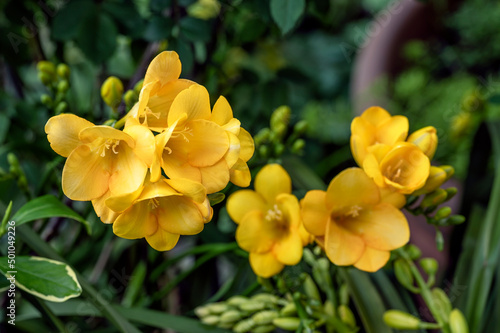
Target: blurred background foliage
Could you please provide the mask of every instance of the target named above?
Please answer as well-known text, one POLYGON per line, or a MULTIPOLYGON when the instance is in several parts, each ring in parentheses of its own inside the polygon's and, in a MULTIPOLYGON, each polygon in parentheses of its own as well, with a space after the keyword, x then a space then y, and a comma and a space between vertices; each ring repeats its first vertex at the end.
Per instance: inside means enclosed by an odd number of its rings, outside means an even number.
MULTIPOLYGON (((356 35, 388 4, 389 0, 220 0, 46 0, 13 0, 0 2, 0 212, 4 211, 11 200, 14 212, 31 199, 52 193, 91 223, 92 234, 87 234, 84 225, 62 218, 39 220, 32 224, 32 230, 93 285, 107 301, 127 307, 155 309, 190 316, 195 306, 237 294, 252 294, 259 286, 244 254, 234 243, 235 226, 221 204, 214 207, 215 216, 200 235, 182 237, 177 247, 167 253, 157 253, 142 240, 132 241, 115 237, 110 227, 101 223, 88 203, 71 202, 64 198, 60 185, 63 160, 51 150, 44 132, 44 125, 54 109, 64 102, 64 110, 101 124, 110 117, 110 110, 101 100, 99 90, 105 79, 111 75, 119 77, 128 91, 142 78, 151 59, 161 50, 174 50, 179 54, 183 67, 181 76, 207 86, 213 103, 221 94, 227 98, 242 126, 255 135, 268 128, 272 111, 285 104, 290 108, 289 126, 285 130, 286 138, 295 135, 296 125, 302 121, 308 122, 300 131, 305 145, 259 148, 267 144, 263 138, 252 162, 255 169, 271 159, 292 160, 292 173, 302 170, 293 154, 301 156, 301 162, 326 182, 345 167, 354 165, 348 145, 353 114, 349 97, 349 82, 357 50, 356 35), (67 64, 71 70, 68 90, 58 97, 59 88, 48 89, 39 79, 36 64, 42 60, 67 64), (55 106, 41 100, 41 94, 48 94, 55 106)), ((500 110, 500 41, 496 22, 500 22, 500 8, 495 1, 467 0, 452 8, 437 6, 439 33, 424 41, 411 41, 404 47, 405 69, 395 77, 382 78, 376 88, 379 93, 390 97, 389 112, 408 116, 413 130, 428 125, 437 127, 440 141, 436 159, 442 163, 454 165, 460 178, 465 181, 476 130, 484 120, 498 118, 500 110)), ((114 331, 105 319, 82 310, 81 304, 68 302, 70 323, 76 332, 106 327, 102 332, 114 331)), ((41 319, 28 301, 19 306, 18 329, 29 331, 51 331, 50 321, 41 319)), ((30 245, 18 237, 19 253, 30 253, 30 245)), ((485 183, 479 190, 488 195, 490 176, 479 179, 485 183)), ((127 107, 123 101, 118 110, 124 115, 127 107)), ((299 197, 308 187, 298 184, 299 197)), ((231 185, 223 191, 228 194, 237 189, 231 185)), ((6 247, 2 238, 0 251, 5 252, 6 247)), ((139 326, 148 331, 149 325, 139 326)))

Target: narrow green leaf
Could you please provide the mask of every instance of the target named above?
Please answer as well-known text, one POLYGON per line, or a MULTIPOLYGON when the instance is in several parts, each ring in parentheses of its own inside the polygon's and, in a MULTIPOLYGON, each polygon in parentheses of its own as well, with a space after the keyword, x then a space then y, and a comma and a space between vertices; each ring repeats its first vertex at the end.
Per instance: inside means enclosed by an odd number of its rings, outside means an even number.
POLYGON ((91 234, 91 228, 90 223, 83 218, 81 216, 65 205, 54 196, 50 195, 46 195, 34 199, 22 206, 14 215, 11 219, 16 222, 16 227, 25 223, 38 219, 54 217, 64 217, 73 219, 84 224, 88 234, 91 234))
POLYGON ((7 257, 0 258, 0 272, 8 278, 15 277, 15 285, 33 295, 46 300, 54 302, 63 302, 70 298, 76 297, 80 295, 82 290, 74 271, 67 265, 61 262, 41 257, 16 256, 14 265, 8 263, 7 257))
POLYGON ((271 14, 273 19, 279 27, 283 35, 289 32, 296 24, 299 19, 303 13, 305 9, 305 0, 271 0, 270 5, 271 14))

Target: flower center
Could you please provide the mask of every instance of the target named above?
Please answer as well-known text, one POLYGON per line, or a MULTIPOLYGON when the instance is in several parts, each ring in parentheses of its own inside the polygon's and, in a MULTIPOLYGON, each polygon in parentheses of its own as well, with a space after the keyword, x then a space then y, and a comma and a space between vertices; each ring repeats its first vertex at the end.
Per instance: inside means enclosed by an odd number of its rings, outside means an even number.
POLYGON ((114 139, 100 139, 100 143, 99 141, 92 149, 92 151, 98 153, 101 157, 105 157, 107 150, 111 150, 114 154, 118 154, 117 150, 120 143, 120 140, 114 139))
POLYGON ((264 219, 270 222, 282 222, 283 218, 283 215, 281 211, 276 204, 275 204, 272 209, 269 209, 264 219))
POLYGON ((349 210, 344 214, 346 215, 354 218, 358 216, 359 216, 359 214, 362 209, 363 208, 357 205, 352 205, 349 210))
POLYGON ((160 204, 158 199, 156 198, 151 198, 148 203, 150 205, 151 209, 152 210, 156 209, 160 204))
POLYGON ((397 183, 400 178, 402 175, 403 164, 403 160, 399 160, 396 165, 391 165, 387 166, 385 174, 386 177, 393 182, 397 183))

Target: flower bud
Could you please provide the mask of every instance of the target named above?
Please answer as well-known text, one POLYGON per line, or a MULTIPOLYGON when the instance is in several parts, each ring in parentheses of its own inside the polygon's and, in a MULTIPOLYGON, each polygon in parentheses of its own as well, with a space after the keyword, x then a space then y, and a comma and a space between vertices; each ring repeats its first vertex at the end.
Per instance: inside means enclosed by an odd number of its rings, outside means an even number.
POLYGON ((442 232, 440 230, 436 230, 435 240, 436 246, 439 251, 442 251, 444 247, 444 238, 442 232))
POLYGON ((123 85, 121 81, 116 77, 112 76, 107 78, 104 82, 101 87, 101 96, 105 103, 113 109, 117 108, 121 101, 123 93, 123 85))
POLYGON ((394 261, 394 272, 397 279, 401 284, 401 285, 410 290, 414 290, 414 278, 408 263, 404 260, 402 259, 398 259, 394 261))
POLYGON ((443 165, 438 168, 440 168, 445 171, 447 176, 447 180, 451 178, 454 175, 455 171, 453 167, 454 166, 447 165, 443 165))
POLYGON ((439 188, 434 191, 430 193, 426 194, 420 205, 422 208, 426 208, 434 206, 437 206, 442 203, 446 201, 448 197, 448 192, 440 188, 439 188))
POLYGON ((129 91, 125 92, 123 99, 124 99, 127 109, 128 110, 130 110, 138 100, 138 94, 137 94, 132 90, 127 90, 129 91))
POLYGON ((418 259, 421 257, 422 253, 421 251, 416 245, 412 244, 408 244, 406 247, 406 251, 411 259, 414 260, 418 259))
POLYGON ((455 308, 451 311, 450 315, 449 320, 450 329, 451 333, 468 333, 469 331, 468 325, 466 320, 464 316, 460 310, 455 308))
POLYGON ((303 257, 306 263, 310 265, 310 266, 314 266, 316 262, 316 259, 313 254, 311 250, 307 248, 304 248, 303 251, 303 257))
POLYGON ((308 122, 305 120, 301 120, 295 124, 293 132, 295 135, 299 136, 303 134, 307 131, 308 127, 308 122))
POLYGON ((296 154, 301 154, 304 148, 306 143, 305 140, 301 139, 297 139, 293 144, 291 148, 291 151, 296 154))
POLYGON ((56 70, 59 77, 66 80, 69 80, 70 74, 70 68, 66 64, 62 63, 58 65, 56 70))
POLYGON ((348 304, 349 302, 349 292, 347 283, 343 283, 339 288, 339 296, 340 304, 348 304))
POLYGON ((290 118, 291 113, 291 109, 287 106, 281 106, 276 109, 272 113, 270 121, 271 128, 274 132, 277 125, 280 124, 287 126, 290 118))
POLYGON ((218 324, 219 322, 219 316, 213 315, 209 315, 211 316, 202 317, 201 320, 202 323, 213 326, 218 324))
POLYGON ((295 303, 293 302, 288 302, 280 311, 280 315, 283 316, 291 316, 297 313, 297 309, 295 303))
POLYGON ((53 102, 52 98, 48 95, 47 94, 43 94, 42 96, 41 94, 41 100, 42 104, 44 104, 47 108, 51 108, 53 106, 53 102))
POLYGON ((436 133, 436 129, 432 126, 428 126, 414 132, 408 137, 407 141, 416 145, 431 159, 432 159, 435 153, 437 146, 438 142, 438 138, 436 133))
POLYGON ((66 112, 68 109, 68 105, 64 100, 57 105, 55 109, 55 114, 57 115, 66 112))
POLYGON ((272 294, 266 293, 261 293, 253 296, 251 298, 252 301, 261 302, 269 304, 276 304, 279 300, 280 299, 276 296, 272 294))
POLYGON ((39 72, 38 75, 39 80, 46 86, 50 86, 52 82, 52 76, 48 74, 45 72, 39 72))
POLYGON ((270 137, 271 130, 267 127, 262 129, 254 136, 254 141, 256 145, 260 145, 268 141, 270 137))
POLYGON ((433 299, 438 309, 443 316, 443 318, 447 318, 450 314, 452 310, 452 305, 448 297, 444 291, 442 289, 438 288, 434 288, 433 287, 432 292, 433 299))
POLYGON ((232 323, 237 321, 241 319, 241 315, 239 311, 235 310, 229 310, 225 312, 220 316, 219 323, 232 323))
POLYGON ((229 298, 226 302, 227 304, 232 306, 237 307, 241 304, 248 302, 248 298, 243 296, 236 295, 229 298))
POLYGON ((339 318, 340 316, 341 321, 348 325, 348 326, 353 328, 356 327, 356 321, 353 313, 349 307, 345 305, 340 305, 338 308, 339 318))
POLYGON ((420 265, 427 275, 432 276, 430 275, 435 275, 438 269, 438 263, 436 259, 432 258, 422 258, 419 262, 420 265))
POLYGON ((431 166, 429 171, 429 175, 423 187, 413 193, 416 196, 429 193, 435 190, 441 186, 448 178, 446 171, 441 167, 431 166))
POLYGON ((220 303, 214 303, 208 304, 205 306, 209 311, 212 314, 220 314, 228 310, 228 305, 222 302, 218 302, 220 303))
POLYGON ((278 143, 274 145, 274 152, 276 156, 280 156, 284 153, 285 149, 285 145, 281 143, 278 143))
POLYGON ((445 190, 447 193, 447 200, 449 200, 455 196, 456 195, 458 191, 456 187, 450 187, 445 190))
POLYGON ((52 80, 54 76, 56 70, 55 66, 52 62, 48 61, 41 61, 37 63, 37 68, 40 73, 44 73, 48 75, 51 79, 52 80))
POLYGON ((273 310, 265 310, 256 313, 251 317, 253 321, 254 321, 256 325, 264 325, 272 323, 273 319, 278 318, 279 316, 278 312, 277 312, 273 310))
POLYGON ((300 320, 299 318, 291 317, 282 317, 280 318, 275 318, 273 321, 273 325, 274 325, 279 328, 290 331, 294 331, 297 330, 300 325, 300 320))
POLYGON ((139 81, 134 85, 134 86, 133 90, 137 96, 139 96, 142 88, 143 86, 143 84, 144 80, 143 79, 139 81))
POLYGON ((254 333, 267 333, 274 332, 276 328, 274 325, 270 324, 271 325, 265 325, 254 327, 252 331, 254 333))
POLYGON ((405 312, 397 310, 389 310, 384 313, 383 318, 384 321, 389 327, 402 330, 413 330, 418 329, 421 322, 420 319, 405 312))
POLYGON ((194 309, 195 314, 200 318, 205 317, 210 315, 210 312, 208 308, 204 306, 199 306, 194 309))
POLYGON ((280 141, 284 136, 286 134, 287 128, 286 124, 282 123, 278 123, 272 128, 272 132, 276 134, 275 135, 274 137, 276 141, 280 141))
POLYGON ((208 20, 214 18, 219 14, 221 6, 217 0, 198 0, 198 1, 189 6, 187 9, 189 16, 203 20, 208 20))
POLYGON ((459 214, 451 216, 448 220, 448 224, 451 225, 457 225, 462 223, 465 222, 466 218, 462 215, 457 215, 459 214))
POLYGON ((323 311, 327 316, 334 317, 336 316, 335 311, 335 309, 334 305, 331 301, 327 299, 324 303, 323 306, 323 311))
POLYGON ((242 333, 250 331, 255 327, 255 324, 251 318, 247 319, 240 321, 233 327, 233 332, 238 333, 242 333))
POLYGON ((239 308, 244 311, 253 312, 251 313, 262 310, 265 308, 265 303, 258 301, 256 301, 250 300, 246 302, 239 305, 239 308))
POLYGON ((305 293, 310 299, 318 301, 321 301, 321 297, 318 289, 315 283, 311 277, 311 276, 306 273, 303 273, 304 277, 303 287, 305 293))
POLYGON ((267 146, 260 146, 258 149, 258 151, 261 157, 266 158, 269 156, 269 147, 267 146))
POLYGON ((441 207, 436 213, 435 212, 434 219, 439 220, 447 218, 451 213, 452 211, 450 207, 446 206, 445 207, 441 207))
POLYGON ((67 80, 61 80, 58 84, 57 86, 57 90, 62 93, 66 93, 69 88, 69 84, 67 80))

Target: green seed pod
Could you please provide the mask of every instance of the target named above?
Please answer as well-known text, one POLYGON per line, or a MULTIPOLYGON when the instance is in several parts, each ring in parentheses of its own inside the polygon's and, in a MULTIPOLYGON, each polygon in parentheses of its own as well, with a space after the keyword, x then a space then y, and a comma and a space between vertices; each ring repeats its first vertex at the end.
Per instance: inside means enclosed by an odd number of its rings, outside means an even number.
POLYGON ((425 196, 420 205, 422 208, 426 208, 439 205, 440 204, 446 201, 448 197, 448 192, 440 188, 439 188, 434 191, 425 195, 425 196))
POLYGON ((383 318, 384 321, 389 327, 402 330, 413 330, 418 329, 421 322, 418 318, 411 315, 405 312, 397 310, 389 310, 384 313, 383 318))
POLYGON ((251 331, 255 326, 255 324, 251 318, 247 319, 245 319, 235 324, 233 328, 233 332, 238 333, 242 333, 251 331))
POLYGON ((213 326, 218 324, 219 322, 219 316, 213 315, 209 315, 211 316, 208 316, 201 318, 201 322, 205 324, 213 326))
POLYGON ((229 298, 226 302, 226 304, 236 307, 243 303, 248 302, 248 298, 243 296, 236 295, 229 298))
POLYGON ((307 131, 308 127, 308 122, 305 120, 301 120, 295 124, 293 132, 295 135, 299 136, 303 134, 307 131))
POLYGON ((430 275, 435 275, 438 269, 438 263, 436 259, 432 258, 424 258, 419 261, 419 263, 420 265, 427 275, 432 276, 430 275))
POLYGON ((262 302, 249 300, 245 303, 240 304, 239 307, 241 310, 251 312, 251 313, 265 309, 265 304, 262 302))
POLYGON ((55 109, 55 114, 57 115, 66 112, 68 109, 68 105, 64 100, 57 105, 55 109))
POLYGON ((457 225, 462 223, 465 222, 466 218, 462 215, 457 215, 459 214, 451 216, 448 220, 448 224, 453 225, 457 225))
POLYGON ((48 108, 52 108, 53 104, 53 100, 49 95, 45 94, 44 94, 42 95, 41 96, 41 100, 42 104, 43 104, 48 108))
POLYGON ((273 310, 266 310, 255 313, 251 318, 254 321, 256 325, 266 325, 272 323, 273 319, 278 318, 279 316, 278 312, 273 310))
POLYGON ((397 279, 401 284, 401 285, 410 290, 414 290, 414 277, 411 271, 409 264, 403 259, 399 258, 394 261, 394 272, 397 279))
POLYGON ((449 299, 449 298, 443 290, 439 288, 433 288, 432 290, 432 294, 434 302, 435 302, 436 306, 442 315, 443 318, 448 318, 452 310, 452 305, 449 299))
POLYGON ((455 308, 451 312, 449 318, 449 322, 451 333, 467 333, 469 332, 469 328, 466 320, 464 316, 460 310, 455 308))
POLYGON ((128 110, 131 109, 138 100, 138 95, 132 90, 127 90, 129 91, 125 92, 123 99, 124 99, 126 106, 128 110))
POLYGON ((288 302, 280 311, 280 315, 285 317, 294 315, 297 313, 297 309, 295 303, 293 302, 288 302))
POLYGON ((274 325, 279 328, 290 331, 294 331, 297 330, 300 325, 300 320, 299 318, 291 317, 282 317, 280 318, 275 318, 273 321, 273 325, 274 325))
POLYGON ((122 81, 116 77, 112 76, 107 78, 104 82, 101 87, 101 96, 105 103, 113 109, 115 109, 120 103, 122 99, 123 91, 124 91, 122 81))
POLYGON ((212 314, 220 314, 228 310, 229 309, 228 305, 222 302, 217 302, 219 303, 213 303, 205 305, 205 306, 209 311, 212 314))
POLYGON ((280 299, 276 296, 272 294, 266 293, 259 293, 261 294, 257 294, 251 297, 251 300, 257 302, 263 302, 269 304, 276 304, 279 300, 280 299))
POLYGON ((194 309, 194 313, 200 318, 205 317, 210 315, 210 311, 204 306, 199 306, 194 309))
POLYGON ((306 144, 305 140, 301 139, 297 139, 293 144, 291 148, 291 151, 296 154, 301 154, 306 144))
POLYGON ((274 132, 275 130, 277 125, 279 124, 283 124, 286 128, 289 122, 290 117, 291 113, 291 109, 287 106, 281 106, 276 109, 272 113, 270 121, 271 128, 274 132))
POLYGON ((69 66, 63 63, 62 63, 58 65, 56 70, 59 77, 65 80, 69 80, 70 76, 70 71, 71 73, 69 66))
POLYGON ((69 88, 69 82, 66 80, 60 80, 57 86, 57 90, 62 93, 66 93, 69 88))
POLYGON ((219 322, 222 323, 233 323, 241 319, 241 317, 242 317, 240 312, 236 310, 228 310, 221 315, 220 318, 219 322))
POLYGON ((412 260, 416 260, 420 258, 422 254, 421 250, 415 245, 413 244, 408 244, 405 249, 409 256, 412 260))
POLYGON ((338 308, 339 318, 340 316, 341 321, 348 325, 348 326, 352 328, 356 327, 356 321, 353 313, 349 307, 345 305, 340 305, 338 308))
POLYGON ((450 215, 452 211, 450 207, 446 206, 445 207, 441 207, 436 213, 435 212, 434 219, 439 220, 446 218, 450 215))
POLYGON ((137 94, 135 95, 139 96, 140 95, 141 89, 142 89, 144 80, 143 79, 139 81, 134 85, 133 91, 137 94))
POLYGON ((267 333, 275 331, 276 327, 273 325, 264 325, 262 326, 258 326, 253 328, 252 332, 255 333, 267 333))

